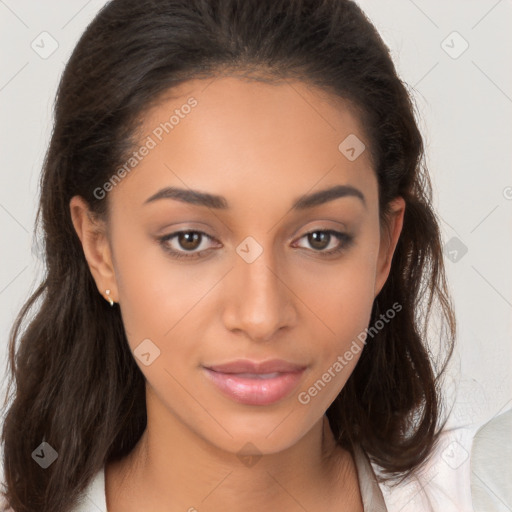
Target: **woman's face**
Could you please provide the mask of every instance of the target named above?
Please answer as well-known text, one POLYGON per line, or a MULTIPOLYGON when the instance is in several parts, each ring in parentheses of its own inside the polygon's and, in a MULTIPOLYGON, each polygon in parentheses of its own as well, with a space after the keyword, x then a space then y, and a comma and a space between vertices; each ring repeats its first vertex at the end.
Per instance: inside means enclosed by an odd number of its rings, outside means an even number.
POLYGON ((368 327, 373 300, 385 282, 402 221, 404 200, 397 199, 389 233, 379 229, 377 182, 369 160, 368 143, 357 118, 338 100, 302 83, 284 82, 274 85, 231 77, 187 82, 172 91, 173 96, 146 113, 134 158, 104 187, 110 210, 108 241, 98 260, 87 257, 101 294, 108 288, 119 305, 130 347, 147 383, 148 422, 188 429, 210 443, 234 453, 250 442, 261 453, 278 452, 296 443, 317 424, 354 369, 362 349, 362 332, 368 327), (353 358, 343 357, 352 348, 353 358), (257 366, 271 361, 276 366, 257 366))

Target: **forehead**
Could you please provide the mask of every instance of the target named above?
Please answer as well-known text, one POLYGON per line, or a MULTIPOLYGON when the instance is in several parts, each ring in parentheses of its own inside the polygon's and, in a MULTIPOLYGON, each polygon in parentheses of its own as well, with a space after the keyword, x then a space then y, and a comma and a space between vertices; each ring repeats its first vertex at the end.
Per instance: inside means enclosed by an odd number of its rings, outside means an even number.
POLYGON ((160 187, 174 185, 236 196, 250 193, 276 196, 289 193, 294 197, 305 193, 318 183, 320 187, 347 182, 362 188, 375 187, 369 152, 363 145, 368 143, 360 121, 348 102, 301 82, 283 81, 269 83, 234 77, 224 77, 212 79, 191 80, 171 89, 156 105, 143 114, 135 150, 140 149, 137 161, 133 161, 128 177, 114 190, 114 196, 123 195, 130 198, 132 204, 140 204, 160 187), (346 156, 347 144, 362 152, 355 160, 346 156))

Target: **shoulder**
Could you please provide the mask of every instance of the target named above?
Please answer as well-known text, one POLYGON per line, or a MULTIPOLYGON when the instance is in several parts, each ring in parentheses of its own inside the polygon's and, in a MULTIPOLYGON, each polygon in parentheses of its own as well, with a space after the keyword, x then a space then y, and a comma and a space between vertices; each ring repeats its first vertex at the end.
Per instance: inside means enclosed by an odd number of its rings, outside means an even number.
POLYGON ((492 418, 479 428, 474 437, 471 454, 471 487, 473 502, 476 510, 506 510, 512 508, 512 467, 510 463, 512 456, 512 445, 510 441, 512 430, 512 408, 505 412, 492 418))
POLYGON ((385 501, 374 471, 368 457, 359 445, 353 445, 353 454, 357 472, 360 491, 364 510, 374 512, 387 512, 385 501))
POLYGON ((473 512, 470 483, 471 466, 470 461, 471 446, 476 428, 460 428, 443 429, 433 451, 424 466, 414 472, 399 484, 385 483, 380 483, 384 498, 389 512, 436 512, 440 510, 444 512, 473 512))

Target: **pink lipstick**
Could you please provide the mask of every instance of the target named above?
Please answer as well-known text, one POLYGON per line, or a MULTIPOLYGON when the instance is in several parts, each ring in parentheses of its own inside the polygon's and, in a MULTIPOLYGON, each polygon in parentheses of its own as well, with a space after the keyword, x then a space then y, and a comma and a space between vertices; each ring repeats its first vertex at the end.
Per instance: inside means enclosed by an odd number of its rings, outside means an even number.
POLYGON ((204 367, 205 373, 217 388, 225 395, 237 402, 249 405, 267 405, 277 402, 290 394, 297 386, 307 366, 294 364, 283 360, 275 359, 261 362, 255 362, 248 360, 238 360, 222 364, 204 367))

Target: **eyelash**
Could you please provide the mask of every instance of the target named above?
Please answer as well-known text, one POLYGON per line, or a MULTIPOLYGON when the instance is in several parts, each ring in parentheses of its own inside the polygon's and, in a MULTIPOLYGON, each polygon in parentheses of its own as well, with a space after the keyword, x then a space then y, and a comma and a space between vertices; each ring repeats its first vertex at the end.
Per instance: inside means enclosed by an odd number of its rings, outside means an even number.
MULTIPOLYGON (((185 258, 196 258, 210 249, 206 249, 198 252, 178 251, 169 248, 169 246, 165 243, 181 234, 188 233, 195 233, 201 235, 201 242, 203 236, 212 240, 214 240, 214 238, 204 232, 195 230, 182 230, 160 237, 158 240, 163 249, 173 257, 178 259, 185 258)), ((340 244, 337 248, 328 251, 311 249, 313 252, 317 253, 323 257, 328 257, 346 250, 351 246, 354 240, 353 236, 346 233, 328 229, 324 230, 317 229, 305 233, 299 240, 313 233, 326 233, 333 236, 339 240, 340 244)))

